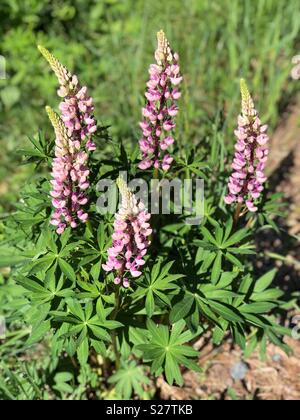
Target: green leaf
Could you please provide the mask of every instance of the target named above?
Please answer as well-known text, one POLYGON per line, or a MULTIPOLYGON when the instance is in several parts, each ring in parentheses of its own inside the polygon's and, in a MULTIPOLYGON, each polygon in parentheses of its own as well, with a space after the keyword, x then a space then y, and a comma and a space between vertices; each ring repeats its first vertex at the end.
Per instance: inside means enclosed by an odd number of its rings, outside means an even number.
POLYGON ((146 299, 145 306, 147 315, 151 318, 154 312, 155 306, 153 294, 152 290, 149 290, 147 294, 146 299))
POLYGON ((273 324, 269 321, 264 317, 260 315, 256 315, 258 316, 248 313, 244 313, 244 316, 247 322, 249 322, 249 323, 262 328, 265 329, 273 324))
POLYGON ((224 253, 226 259, 228 259, 233 265, 238 267, 239 269, 243 270, 244 268, 243 264, 235 257, 231 254, 228 252, 227 251, 225 255, 224 253))
POLYGON ((179 386, 183 386, 183 381, 177 361, 175 357, 173 357, 172 353, 168 352, 166 353, 165 372, 168 384, 172 384, 175 380, 179 386))
POLYGON ((96 308, 97 316, 98 314, 100 321, 105 320, 106 316, 106 314, 102 300, 102 299, 100 296, 96 304, 96 308))
POLYGON ((68 382, 74 379, 74 377, 72 373, 68 372, 60 372, 55 375, 54 379, 56 383, 63 382, 68 382))
POLYGON ((174 283, 177 279, 184 277, 184 275, 180 274, 170 274, 169 271, 172 265, 172 261, 171 263, 167 263, 160 271, 161 264, 157 263, 152 270, 150 276, 148 271, 145 272, 145 276, 141 280, 137 282, 138 287, 132 296, 132 298, 137 300, 144 298, 146 295, 146 303, 145 303, 147 314, 152 317, 155 305, 155 299, 159 298, 158 299, 166 305, 169 306, 170 304, 170 299, 166 296, 169 290, 174 290, 180 287, 174 283))
POLYGON ((217 251, 218 249, 218 247, 217 246, 203 240, 200 240, 196 239, 193 243, 198 247, 200 247, 204 249, 204 250, 211 251, 217 251))
POLYGON ((215 284, 217 283, 221 273, 222 257, 222 252, 220 251, 219 250, 214 261, 211 274, 211 280, 213 284, 215 284))
POLYGON ((170 319, 171 323, 175 323, 180 320, 185 318, 188 314, 195 300, 195 298, 192 294, 188 293, 186 293, 182 299, 177 303, 175 304, 171 310, 170 315, 170 319))
POLYGON ((237 277, 238 273, 239 272, 223 272, 221 275, 220 279, 217 284, 216 287, 222 289, 227 287, 232 284, 233 280, 237 277))
POLYGON ((227 320, 231 322, 243 322, 243 318, 236 308, 235 308, 230 305, 223 303, 211 300, 207 302, 209 305, 214 311, 227 320))
POLYGON ((257 280, 254 287, 254 292, 258 293, 262 292, 267 288, 269 287, 273 280, 278 270, 275 268, 266 273, 257 280))
POLYGON ((214 237, 212 235, 208 230, 207 228, 203 226, 201 229, 203 235, 205 239, 214 245, 218 248, 218 244, 214 237))
POLYGON ((77 349, 77 354, 80 365, 82 366, 86 365, 88 358, 89 352, 89 348, 88 339, 86 338, 84 338, 77 349))
POLYGON ((233 324, 232 329, 234 340, 235 343, 240 346, 241 349, 244 350, 246 346, 246 341, 244 332, 241 326, 239 325, 234 325, 233 324))
POLYGON ((94 281, 97 281, 99 279, 101 267, 100 262, 98 262, 92 266, 90 273, 94 281))
POLYGON ((134 391, 141 398, 144 394, 144 388, 146 385, 150 385, 150 381, 148 377, 144 374, 142 366, 138 366, 135 361, 125 362, 121 368, 108 379, 108 382, 115 385, 115 389, 118 395, 122 398, 126 400, 130 399, 134 391))
POLYGON ((215 314, 210 308, 208 305, 208 301, 206 299, 198 298, 197 300, 197 304, 201 313, 208 319, 212 321, 217 325, 221 324, 220 323, 219 319, 217 318, 215 314))
POLYGON ((244 356, 245 358, 249 358, 254 351, 258 343, 256 334, 252 336, 247 345, 244 351, 244 356))
POLYGON ((248 235, 249 237, 249 232, 245 229, 240 229, 232 235, 226 241, 222 243, 222 248, 227 248, 241 241, 247 237, 248 235))
POLYGON ((225 231, 223 239, 223 243, 224 241, 225 243, 228 238, 232 230, 233 222, 233 221, 232 217, 229 217, 226 223, 225 227, 225 231))
POLYGON ((51 327, 50 320, 48 320, 40 323, 40 325, 36 328, 33 329, 30 336, 26 342, 26 346, 30 346, 38 342, 44 338, 47 332, 48 333, 49 332, 51 327))
POLYGON ((213 343, 216 345, 220 345, 224 337, 225 333, 225 331, 218 326, 216 326, 213 331, 213 337, 212 335, 213 343))
POLYGON ((151 278, 153 282, 157 279, 158 276, 160 271, 161 263, 159 260, 153 267, 151 273, 151 278))
POLYGON ((98 326, 92 324, 88 324, 88 327, 98 339, 110 342, 111 341, 111 337, 110 336, 105 329, 98 326))
POLYGON ((271 310, 277 306, 277 304, 276 303, 266 302, 253 302, 255 303, 245 304, 241 305, 239 308, 240 311, 244 313, 252 313, 256 314, 267 313, 271 310))
POLYGON ((78 301, 74 299, 67 299, 67 305, 70 310, 72 314, 79 318, 81 321, 85 322, 86 320, 85 314, 82 308, 82 307, 78 301))
POLYGON ((256 301, 266 301, 273 300, 277 301, 284 293, 282 290, 276 289, 269 289, 262 292, 256 293, 252 293, 251 296, 251 300, 256 301))
POLYGON ((71 235, 71 228, 67 228, 60 237, 61 246, 61 250, 63 250, 67 244, 71 235))
POLYGON ((91 339, 91 344, 94 348, 96 352, 104 357, 107 357, 107 352, 105 344, 102 341, 91 339))
POLYGON ((59 257, 58 262, 60 267, 62 271, 68 279, 75 283, 76 281, 76 275, 72 267, 69 263, 64 260, 60 258, 59 257))
POLYGON ((170 385, 175 381, 179 386, 183 382, 179 366, 182 364, 191 369, 199 371, 199 367, 188 358, 191 357, 195 357, 198 353, 191 347, 184 345, 183 344, 195 336, 189 331, 182 332, 185 327, 185 322, 182 320, 174 324, 173 324, 171 332, 166 325, 162 325, 156 326, 152 320, 147 320, 147 326, 148 330, 151 335, 150 341, 144 344, 140 344, 136 346, 137 349, 143 352, 145 362, 152 361, 151 370, 157 377, 164 369, 167 380, 170 385))

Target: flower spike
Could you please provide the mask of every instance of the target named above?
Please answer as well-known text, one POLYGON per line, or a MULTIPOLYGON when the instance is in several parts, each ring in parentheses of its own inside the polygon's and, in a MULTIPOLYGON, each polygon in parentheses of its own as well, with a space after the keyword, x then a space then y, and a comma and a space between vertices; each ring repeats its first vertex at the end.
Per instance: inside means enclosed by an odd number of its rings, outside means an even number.
POLYGON ((177 100, 180 98, 181 94, 178 89, 178 87, 182 80, 178 63, 178 54, 172 52, 168 40, 162 30, 157 33, 157 48, 154 55, 157 64, 151 64, 149 68, 149 73, 150 77, 147 83, 147 89, 145 96, 147 101, 145 106, 142 110, 143 119, 139 124, 142 131, 142 136, 139 142, 140 149, 142 153, 142 160, 138 165, 140 169, 144 170, 153 166, 157 169, 160 168, 165 171, 169 169, 173 159, 166 151, 174 142, 172 131, 175 127, 175 117, 178 112, 177 100))
POLYGON ((95 151, 96 147, 92 137, 97 130, 97 123, 93 115, 93 100, 87 93, 87 87, 80 86, 76 75, 72 75, 45 47, 38 46, 39 50, 49 63, 57 77, 60 85, 58 95, 64 99, 59 106, 61 117, 49 107, 45 107, 55 132, 55 157, 52 163, 52 189, 50 193, 54 210, 50 223, 56 227, 57 234, 62 234, 68 225, 75 229, 79 222, 85 223, 89 216, 82 207, 89 201, 86 192, 90 185, 88 180, 89 172, 88 166, 89 152, 95 151))
POLYGON ((244 80, 242 79, 240 83, 242 102, 242 110, 241 114, 238 118, 238 128, 234 132, 237 139, 234 158, 232 164, 233 172, 229 179, 228 186, 229 192, 224 198, 226 204, 230 204, 235 202, 242 203, 244 202, 249 211, 256 212, 258 209, 255 203, 259 197, 263 189, 263 184, 266 179, 264 172, 265 166, 268 156, 268 149, 266 145, 268 141, 268 137, 266 133, 267 125, 262 125, 255 108, 254 103, 244 80))
POLYGON ((149 223, 150 215, 146 210, 143 203, 137 201, 136 197, 128 187, 124 180, 118 177, 117 184, 122 198, 120 207, 117 213, 115 214, 113 240, 113 245, 107 250, 108 258, 106 263, 101 266, 106 272, 115 271, 114 283, 117 285, 121 283, 126 289, 130 284, 128 276, 135 278, 142 274, 141 267, 145 264, 144 257, 150 244, 148 237, 153 233, 149 223))

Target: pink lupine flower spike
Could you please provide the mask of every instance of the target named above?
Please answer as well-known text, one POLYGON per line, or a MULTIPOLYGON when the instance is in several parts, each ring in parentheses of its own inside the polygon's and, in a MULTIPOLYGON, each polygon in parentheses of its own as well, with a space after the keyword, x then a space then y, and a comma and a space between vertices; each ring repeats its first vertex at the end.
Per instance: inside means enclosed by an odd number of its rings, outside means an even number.
POLYGON ((172 133, 176 125, 175 118, 178 112, 177 100, 180 98, 181 94, 178 89, 178 86, 182 80, 178 63, 178 54, 172 51, 163 31, 162 30, 157 33, 157 49, 155 53, 156 64, 151 64, 149 68, 149 73, 150 77, 147 83, 147 90, 145 94, 147 101, 146 105, 142 110, 143 119, 140 123, 140 127, 142 131, 142 137, 139 141, 140 149, 142 153, 142 159, 138 166, 142 170, 152 167, 166 171, 170 168, 173 158, 165 151, 175 142, 172 133))
POLYGON ((143 202, 138 202, 133 193, 128 188, 125 182, 119 178, 117 182, 122 198, 121 206, 119 210, 115 215, 113 239, 113 245, 108 250, 108 257, 107 262, 101 266, 106 272, 115 271, 115 277, 114 282, 117 286, 122 283, 123 287, 128 288, 130 285, 129 276, 134 278, 139 277, 142 273, 142 267, 145 263, 144 257, 150 244, 148 238, 151 234, 152 230, 149 223, 150 215, 146 210, 143 202))
POLYGON ((54 212, 50 223, 57 227, 57 233, 62 234, 68 225, 73 228, 77 227, 78 222, 86 223, 89 215, 81 208, 88 202, 88 198, 85 192, 89 187, 89 183, 88 178, 89 174, 88 163, 89 153, 97 149, 93 140, 93 136, 97 129, 97 124, 93 114, 93 100, 87 93, 87 87, 80 87, 77 76, 70 73, 48 50, 41 46, 37 47, 50 65, 58 79, 60 86, 57 93, 63 100, 59 107, 61 114, 61 119, 51 108, 47 107, 48 114, 55 131, 56 137, 55 157, 52 166, 52 189, 50 193, 52 197, 52 204, 54 208, 54 212))
POLYGON ((235 131, 235 135, 237 139, 235 146, 235 155, 232 165, 233 171, 229 179, 228 186, 229 192, 224 198, 226 204, 237 202, 240 206, 244 203, 249 211, 254 212, 258 210, 256 203, 263 189, 263 184, 266 179, 264 172, 265 166, 268 156, 268 149, 267 147, 268 137, 266 133, 267 125, 262 125, 255 109, 254 104, 244 80, 242 78, 241 82, 242 112, 238 119, 238 127, 235 131))

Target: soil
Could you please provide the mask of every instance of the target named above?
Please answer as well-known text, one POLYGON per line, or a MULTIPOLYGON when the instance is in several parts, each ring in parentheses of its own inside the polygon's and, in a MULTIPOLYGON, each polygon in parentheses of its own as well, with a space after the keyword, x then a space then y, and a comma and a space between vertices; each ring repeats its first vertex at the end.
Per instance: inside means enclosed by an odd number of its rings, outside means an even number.
POLYGON ((160 377, 156 383, 160 390, 160 395, 162 399, 182 400, 200 399, 227 400, 233 399, 252 400, 296 400, 300 399, 300 341, 289 338, 285 341, 293 350, 293 355, 288 356, 282 351, 273 345, 269 345, 267 351, 267 359, 263 362, 256 351, 250 358, 243 362, 247 370, 244 378, 240 380, 234 379, 233 371, 242 360, 242 353, 240 349, 232 346, 230 342, 228 342, 216 349, 206 345, 198 362, 203 369, 202 375, 188 370, 183 375, 185 383, 183 388, 170 386, 160 377))

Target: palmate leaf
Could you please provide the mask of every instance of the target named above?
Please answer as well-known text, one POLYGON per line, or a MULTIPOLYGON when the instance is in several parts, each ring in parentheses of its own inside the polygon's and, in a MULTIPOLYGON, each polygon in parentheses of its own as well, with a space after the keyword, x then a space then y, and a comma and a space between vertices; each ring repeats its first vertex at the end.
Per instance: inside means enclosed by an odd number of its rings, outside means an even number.
POLYGON ((44 303, 52 300, 56 297, 63 297, 72 296, 75 292, 70 288, 63 288, 64 284, 62 277, 57 280, 54 273, 55 269, 55 265, 49 269, 45 276, 44 285, 38 278, 34 276, 30 276, 26 277, 19 273, 17 275, 16 279, 18 284, 19 284, 31 293, 27 294, 29 295, 31 301, 39 303, 44 303))
POLYGON ((233 265, 237 267, 242 271, 244 270, 244 264, 233 254, 242 255, 256 254, 253 250, 253 245, 248 243, 244 243, 249 234, 248 229, 241 229, 231 234, 233 224, 230 218, 223 229, 216 220, 213 224, 213 229, 211 230, 204 226, 201 227, 201 232, 203 236, 202 240, 196 239, 193 243, 198 247, 195 264, 198 266, 201 261, 203 262, 197 271, 197 274, 205 273, 212 264, 211 277, 211 283, 216 284, 222 272, 223 257, 233 265))
POLYGON ((145 302, 146 312, 149 317, 151 317, 155 310, 155 300, 157 299, 165 305, 167 306, 171 306, 170 298, 167 295, 167 291, 173 291, 179 288, 175 281, 183 277, 183 274, 171 274, 170 270, 173 264, 173 262, 168 263, 161 268, 161 261, 155 264, 151 272, 150 273, 146 271, 143 279, 137 282, 138 287, 133 295, 133 299, 137 301, 145 297, 145 302))
POLYGON ((145 362, 152 362, 151 368, 151 372, 157 376, 163 371, 165 372, 166 378, 169 384, 172 385, 174 381, 179 385, 183 385, 183 381, 180 370, 180 365, 183 365, 190 369, 200 372, 198 365, 190 359, 198 356, 198 352, 191 347, 186 345, 195 335, 188 331, 184 331, 185 323, 183 320, 174 323, 170 332, 168 327, 164 325, 157 326, 153 321, 149 320, 147 322, 147 329, 151 335, 151 339, 148 343, 137 345, 136 348, 143 352, 145 362))
POLYGON ((144 374, 142 366, 137 366, 136 361, 131 361, 126 363, 115 373, 108 379, 108 383, 115 385, 115 389, 118 395, 122 398, 126 400, 131 398, 133 391, 137 396, 142 397, 144 392, 143 385, 150 385, 150 381, 148 377, 144 374))
POLYGON ((58 310, 49 312, 55 324, 59 322, 62 326, 59 333, 55 334, 53 346, 57 349, 65 348, 69 355, 72 356, 77 352, 78 359, 81 365, 86 364, 91 345, 101 356, 106 356, 107 343, 111 342, 111 337, 110 330, 114 330, 123 326, 119 321, 106 319, 112 309, 103 309, 101 316, 95 313, 95 305, 89 300, 84 306, 77 300, 73 298, 66 298, 67 307, 67 311, 58 310))

